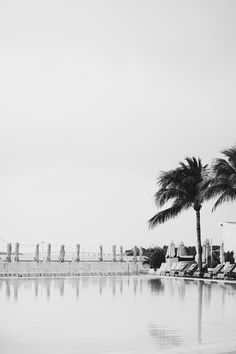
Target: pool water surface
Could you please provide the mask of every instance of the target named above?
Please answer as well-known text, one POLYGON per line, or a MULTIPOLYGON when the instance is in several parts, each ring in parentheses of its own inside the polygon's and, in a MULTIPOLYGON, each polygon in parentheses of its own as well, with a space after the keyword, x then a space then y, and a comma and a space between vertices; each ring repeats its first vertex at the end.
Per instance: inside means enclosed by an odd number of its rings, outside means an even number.
POLYGON ((0 333, 0 354, 72 354, 145 353, 236 353, 235 327, 236 323, 236 284, 219 283, 177 279, 140 277, 91 277, 52 279, 8 279, 0 280, 0 298, 1 310, 0 333))

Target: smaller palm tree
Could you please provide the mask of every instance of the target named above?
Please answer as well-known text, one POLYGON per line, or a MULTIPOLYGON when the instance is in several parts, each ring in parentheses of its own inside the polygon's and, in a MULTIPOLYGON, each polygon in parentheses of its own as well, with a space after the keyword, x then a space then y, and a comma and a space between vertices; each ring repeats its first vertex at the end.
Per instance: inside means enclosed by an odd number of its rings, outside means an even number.
POLYGON ((155 195, 155 203, 158 208, 162 208, 168 202, 172 201, 170 207, 160 211, 149 220, 149 227, 152 228, 178 215, 183 211, 192 208, 195 210, 196 214, 197 242, 198 260, 199 270, 202 271, 202 256, 201 237, 200 216, 200 212, 202 205, 202 201, 199 195, 201 185, 207 173, 207 165, 203 166, 201 160, 194 157, 191 158, 187 157, 184 162, 179 163, 179 167, 173 170, 161 172, 157 182, 160 188, 155 195))
POLYGON ((211 177, 207 181, 202 184, 202 188, 201 197, 207 200, 214 198, 218 196, 218 198, 213 206, 212 211, 213 211, 219 206, 223 203, 236 200, 236 146, 221 152, 226 157, 216 159, 213 164, 211 170, 211 177))

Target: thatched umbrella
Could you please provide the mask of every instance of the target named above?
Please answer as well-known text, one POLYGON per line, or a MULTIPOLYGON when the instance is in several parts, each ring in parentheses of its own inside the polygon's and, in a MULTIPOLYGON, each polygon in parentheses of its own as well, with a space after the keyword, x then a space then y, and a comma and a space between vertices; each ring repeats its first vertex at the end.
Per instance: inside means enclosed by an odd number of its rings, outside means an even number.
POLYGON ((202 263, 206 263, 206 243, 205 241, 202 247, 202 263))
POLYGON ((36 244, 35 249, 35 253, 34 260, 37 262, 39 262, 39 244, 36 244))
POLYGON ((112 248, 113 262, 116 262, 116 245, 113 245, 112 248))
POLYGON ((7 245, 7 255, 6 260, 7 262, 11 262, 11 257, 12 249, 12 245, 13 244, 9 243, 7 245))
POLYGON ((19 242, 15 243, 15 254, 14 259, 17 263, 19 260, 19 243, 17 243, 19 242))
POLYGON ((175 257, 175 246, 174 242, 171 242, 168 247, 166 255, 166 258, 171 258, 175 257))
POLYGON ((60 262, 64 262, 65 256, 65 245, 61 245, 59 256, 59 260, 60 262))
POLYGON ((99 247, 99 261, 103 261, 103 248, 101 244, 99 247))
POLYGON ((76 261, 79 262, 80 260, 80 244, 77 244, 76 247, 76 261))
POLYGON ((51 260, 51 243, 48 243, 47 250, 47 259, 46 257, 47 262, 50 262, 51 260))
POLYGON ((205 244, 206 252, 205 250, 206 254, 206 263, 209 264, 209 259, 211 256, 211 248, 209 239, 206 239, 205 244))
POLYGON ((177 251, 177 255, 178 257, 182 257, 186 255, 186 252, 185 247, 183 242, 181 241, 178 247, 177 251))
POLYGON ((120 261, 123 262, 124 260, 123 247, 124 246, 120 246, 120 261))
POLYGON ((224 250, 224 242, 221 242, 220 247, 220 262, 221 264, 225 263, 224 250))

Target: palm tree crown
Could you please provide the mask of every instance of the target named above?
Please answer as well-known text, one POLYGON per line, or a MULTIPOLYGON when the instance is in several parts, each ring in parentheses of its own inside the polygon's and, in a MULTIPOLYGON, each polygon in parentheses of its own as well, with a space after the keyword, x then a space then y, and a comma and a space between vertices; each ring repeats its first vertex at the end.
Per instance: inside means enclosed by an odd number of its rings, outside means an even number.
POLYGON ((200 216, 201 204, 202 200, 199 195, 201 186, 207 174, 207 165, 203 166, 201 160, 194 157, 191 158, 187 157, 184 162, 179 163, 179 167, 170 171, 162 172, 158 180, 159 189, 155 195, 155 201, 158 208, 163 207, 167 202, 172 201, 172 206, 160 211, 149 220, 149 227, 152 228, 159 224, 163 223, 169 219, 174 217, 183 211, 193 207, 196 213, 197 248, 198 256, 198 262, 200 273, 202 270, 202 256, 201 237, 200 216))
POLYGON ((214 205, 212 210, 214 211, 218 206, 225 202, 232 201, 236 200, 236 146, 229 149, 222 151, 222 153, 226 158, 219 158, 214 161, 211 171, 211 176, 203 185, 203 189, 201 194, 202 198, 208 200, 215 197, 219 196, 214 205))
POLYGON ((163 223, 169 219, 174 217, 183 211, 192 207, 196 210, 201 210, 201 199, 199 199, 199 193, 201 184, 207 172, 207 165, 203 166, 201 160, 194 157, 190 158, 189 157, 184 160, 187 162, 180 162, 178 168, 168 171, 162 171, 157 183, 160 187, 155 196, 155 202, 157 207, 160 208, 164 206, 168 202, 172 200, 172 206, 160 211, 149 220, 149 227, 152 228, 159 224, 163 223))

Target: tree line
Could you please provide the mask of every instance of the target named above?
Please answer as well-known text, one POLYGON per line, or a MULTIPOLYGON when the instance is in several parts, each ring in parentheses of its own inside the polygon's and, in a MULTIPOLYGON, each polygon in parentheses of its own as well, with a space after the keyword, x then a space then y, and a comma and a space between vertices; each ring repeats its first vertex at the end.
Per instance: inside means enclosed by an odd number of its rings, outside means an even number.
POLYGON ((157 179, 158 190, 155 194, 155 203, 158 210, 156 214, 149 220, 149 226, 151 229, 175 217, 185 210, 191 209, 195 211, 198 261, 199 270, 202 271, 202 253, 201 234, 200 213, 203 203, 213 198, 216 198, 212 211, 219 207, 222 203, 236 200, 236 145, 221 152, 223 157, 214 159, 211 165, 203 164, 200 158, 192 157, 185 158, 184 162, 180 162, 176 168, 168 171, 161 171, 157 179), (169 201, 171 205, 163 209, 169 201))

